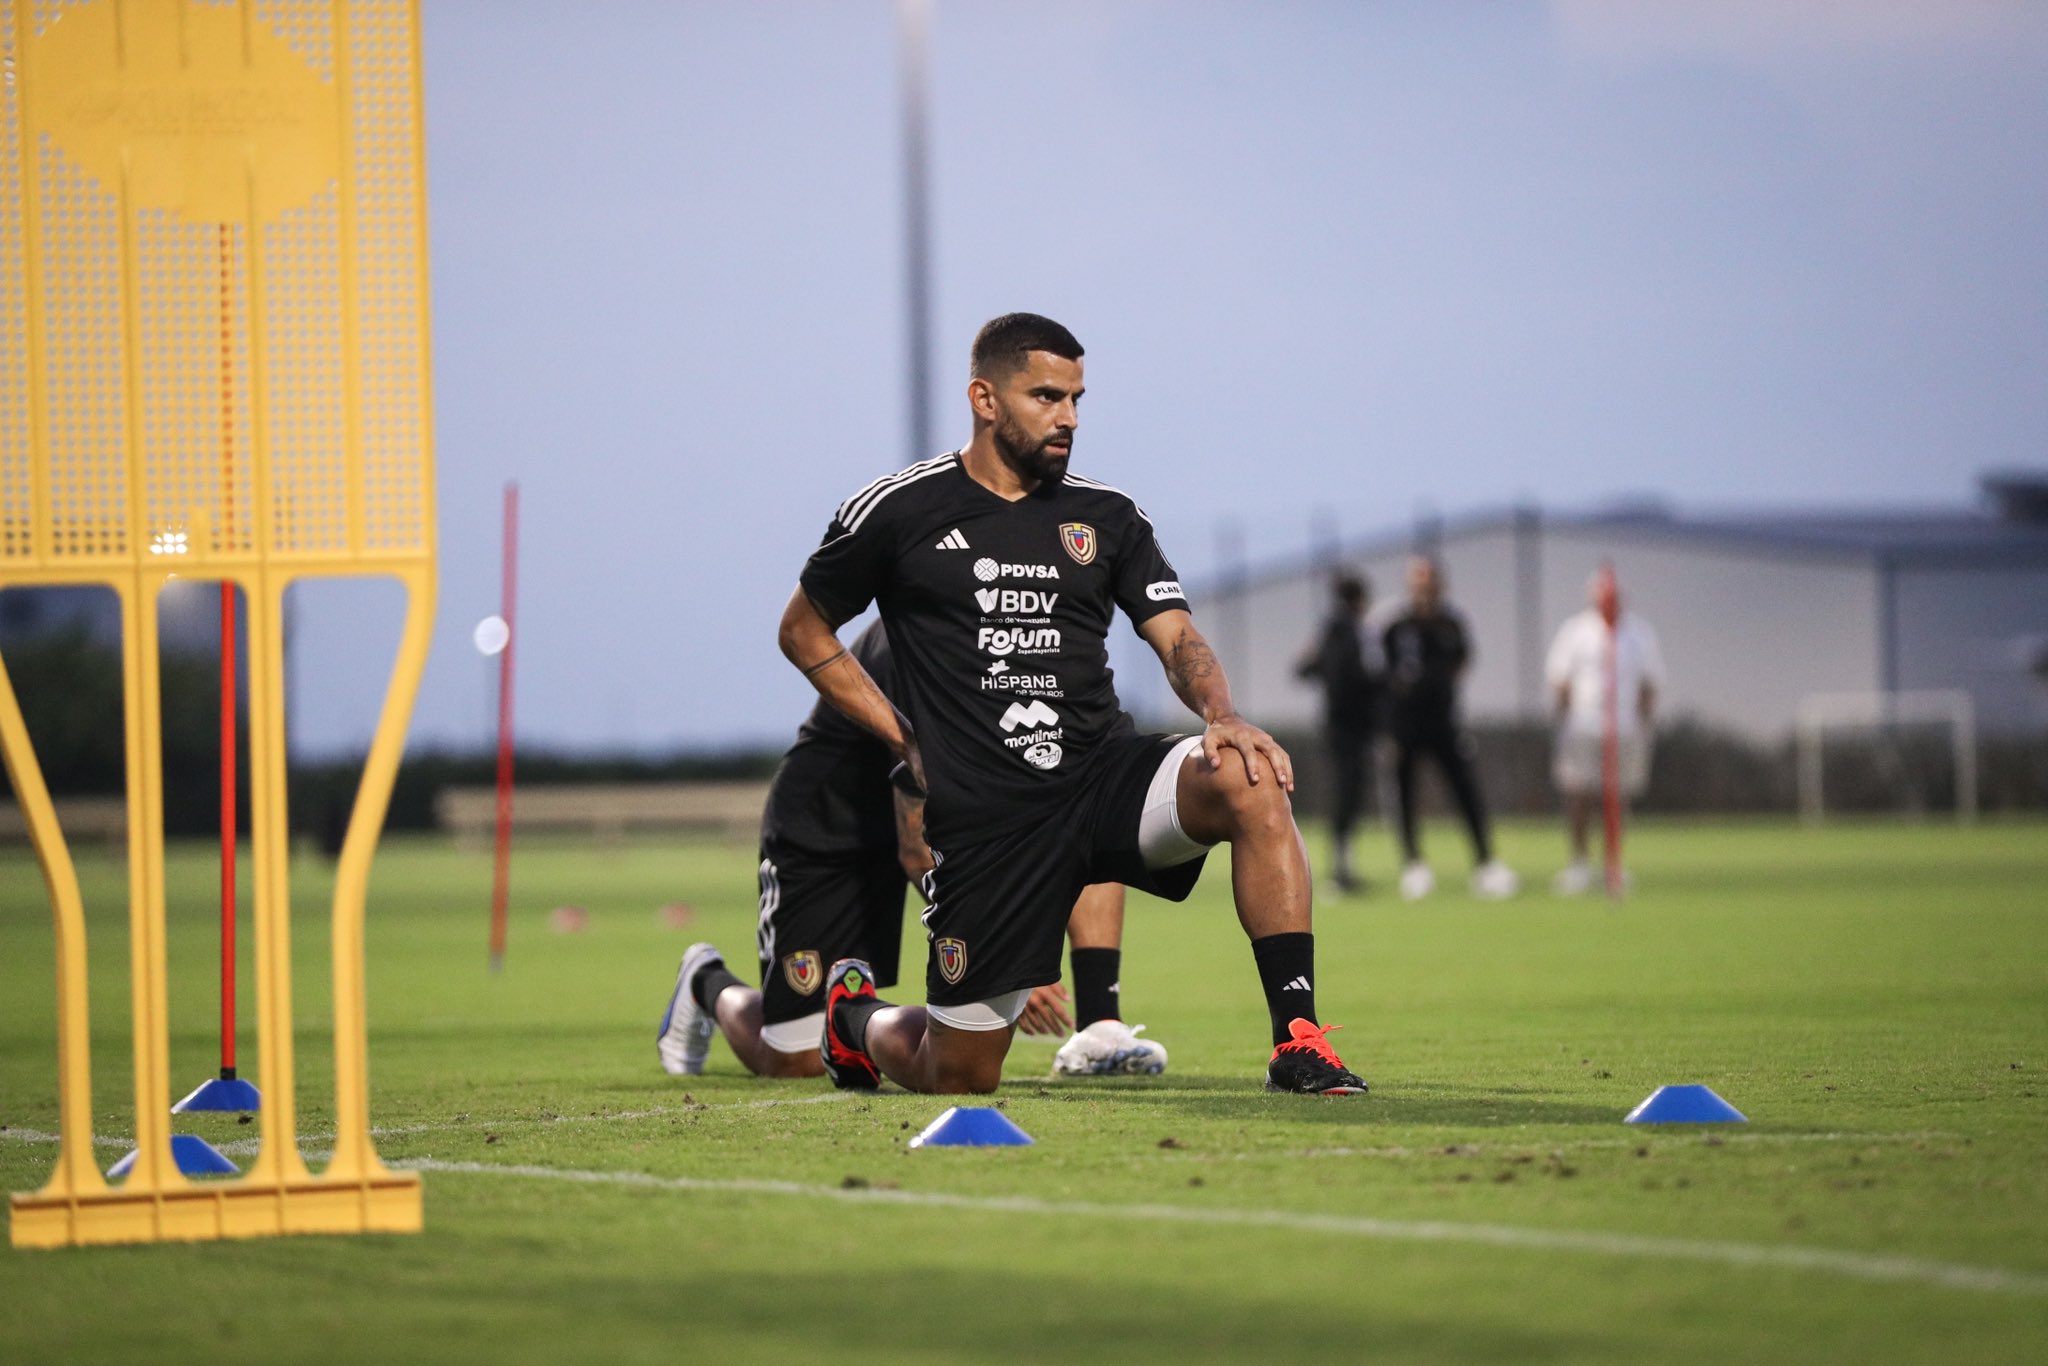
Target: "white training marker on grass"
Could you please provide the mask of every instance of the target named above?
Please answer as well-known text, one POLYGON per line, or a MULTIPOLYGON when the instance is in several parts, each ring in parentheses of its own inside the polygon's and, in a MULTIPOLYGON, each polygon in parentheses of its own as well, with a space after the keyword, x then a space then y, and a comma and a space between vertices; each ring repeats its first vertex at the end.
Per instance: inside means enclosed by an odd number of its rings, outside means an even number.
POLYGON ((481 620, 474 629, 473 641, 478 651, 485 656, 499 655, 509 644, 511 636, 510 627, 503 617, 493 614, 481 620))

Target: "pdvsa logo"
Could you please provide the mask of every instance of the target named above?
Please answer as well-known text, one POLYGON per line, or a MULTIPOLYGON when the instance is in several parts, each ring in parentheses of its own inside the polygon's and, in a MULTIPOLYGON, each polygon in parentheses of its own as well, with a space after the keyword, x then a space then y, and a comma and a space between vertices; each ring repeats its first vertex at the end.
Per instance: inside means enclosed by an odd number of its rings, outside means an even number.
POLYGON ((1000 656, 1016 653, 1046 653, 1056 651, 1061 647, 1062 634, 1058 628, 996 628, 982 627, 977 632, 977 647, 991 655, 1000 656))
POLYGON ((1059 597, 1059 593, 1025 590, 987 588, 976 590, 975 597, 984 613, 1001 613, 1031 616, 1050 616, 1059 597))
POLYGON ((987 583, 1003 578, 1045 579, 1058 580, 1060 576, 1057 566, 1050 564, 1031 564, 1001 563, 989 557, 982 557, 973 564, 973 572, 978 581, 987 583))
POLYGON ((1028 704, 1012 703, 1006 710, 1000 720, 1001 727, 1005 733, 1014 732, 1021 727, 1032 728, 1056 727, 1060 722, 1059 714, 1043 702, 1034 700, 1028 704))

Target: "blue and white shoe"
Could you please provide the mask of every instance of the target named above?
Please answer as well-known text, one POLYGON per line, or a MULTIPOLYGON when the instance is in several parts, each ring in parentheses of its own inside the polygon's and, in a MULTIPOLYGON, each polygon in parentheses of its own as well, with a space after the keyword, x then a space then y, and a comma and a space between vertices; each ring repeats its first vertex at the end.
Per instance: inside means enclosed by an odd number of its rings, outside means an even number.
POLYGON ((713 1013, 697 1004, 692 989, 695 977, 711 964, 724 965, 724 958, 711 943, 701 942, 690 946, 682 957, 674 990, 661 1021, 658 1037, 658 1053, 662 1067, 671 1075, 696 1075, 702 1073, 717 1026, 713 1013))
POLYGON ((1052 1074, 1056 1076, 1112 1075, 1157 1075, 1165 1070, 1168 1057, 1166 1049, 1155 1041, 1136 1037, 1146 1026, 1127 1027, 1121 1020, 1104 1019, 1096 1021, 1069 1038, 1055 1054, 1052 1074))

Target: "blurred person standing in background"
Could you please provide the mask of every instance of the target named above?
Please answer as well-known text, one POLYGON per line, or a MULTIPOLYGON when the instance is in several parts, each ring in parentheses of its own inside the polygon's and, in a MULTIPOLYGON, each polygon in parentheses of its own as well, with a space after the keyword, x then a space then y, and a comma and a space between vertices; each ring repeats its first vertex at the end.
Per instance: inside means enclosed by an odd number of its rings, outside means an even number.
POLYGON ((1386 661, 1387 720, 1395 755, 1395 788, 1399 834, 1404 865, 1399 887, 1405 899, 1419 899, 1434 890, 1435 876, 1422 857, 1418 836, 1418 766, 1424 757, 1434 759, 1450 788, 1471 837, 1475 866, 1470 883, 1475 894, 1489 898, 1508 898, 1520 888, 1516 874, 1494 857, 1486 809, 1458 713, 1458 687, 1473 655, 1462 617, 1444 601, 1443 572, 1434 558, 1419 554, 1410 557, 1406 570, 1408 597, 1379 633, 1386 661))
POLYGON ((1618 581, 1612 564, 1603 564, 1588 581, 1588 606, 1567 619, 1553 638, 1545 673, 1553 693, 1558 721, 1552 775, 1565 803, 1571 861, 1555 878, 1554 889, 1562 895, 1583 895, 1596 884, 1587 850, 1592 813, 1605 794, 1607 777, 1606 735, 1611 717, 1615 744, 1616 854, 1620 813, 1646 786, 1651 757, 1655 704, 1664 680, 1664 667, 1654 630, 1638 614, 1623 614, 1618 581))
POLYGON ((1359 892, 1366 887, 1351 863, 1351 835, 1366 806, 1371 784, 1372 743, 1377 729, 1383 661, 1377 636, 1365 624, 1370 601, 1370 583, 1362 573, 1346 570, 1332 577, 1332 607, 1318 635, 1297 661, 1296 676, 1321 686, 1324 700, 1324 744, 1334 779, 1331 882, 1339 892, 1359 892))

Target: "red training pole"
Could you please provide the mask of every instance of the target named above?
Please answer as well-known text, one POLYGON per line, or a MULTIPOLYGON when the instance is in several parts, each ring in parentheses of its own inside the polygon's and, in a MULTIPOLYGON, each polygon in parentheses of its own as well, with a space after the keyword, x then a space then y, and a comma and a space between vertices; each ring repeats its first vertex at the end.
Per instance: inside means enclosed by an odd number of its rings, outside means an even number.
POLYGON ((221 1008, 221 1078, 233 1080, 236 1072, 236 974, 237 725, 237 627, 234 583, 225 581, 220 586, 220 793, 221 923, 220 934, 221 1008))
MULTIPOLYGON (((236 1065, 236 973, 237 729, 237 626, 234 582, 224 578, 220 585, 220 695, 219 746, 220 756, 221 926, 220 933, 221 1011, 220 1076, 225 1080, 234 1080, 236 1065)), ((224 529, 230 544, 234 542, 234 399, 233 388, 232 237, 227 223, 218 229, 220 266, 223 486, 225 505, 224 529)))
POLYGON ((518 487, 515 480, 505 486, 503 510, 502 617, 508 629, 508 641, 499 656, 498 727, 495 862, 490 941, 490 965, 493 972, 501 971, 506 946, 510 832, 513 778, 513 662, 518 640, 515 620, 518 505, 518 487))
POLYGON ((1605 662, 1602 756, 1605 833, 1604 854, 1606 887, 1610 897, 1618 898, 1622 895, 1623 871, 1621 856, 1622 824, 1619 759, 1618 710, 1618 617, 1609 625, 1609 639, 1605 662))

